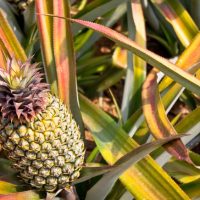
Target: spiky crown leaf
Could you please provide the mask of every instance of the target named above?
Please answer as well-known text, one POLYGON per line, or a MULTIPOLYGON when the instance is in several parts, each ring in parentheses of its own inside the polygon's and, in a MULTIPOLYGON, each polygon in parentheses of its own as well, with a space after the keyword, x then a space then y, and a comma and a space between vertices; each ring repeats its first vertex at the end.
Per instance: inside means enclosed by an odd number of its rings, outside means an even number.
POLYGON ((47 95, 49 91, 49 87, 47 83, 41 83, 43 75, 39 70, 41 70, 36 66, 39 64, 31 64, 30 59, 23 63, 14 59, 10 59, 12 60, 8 60, 6 69, 0 68, 0 104, 1 118, 8 120, 12 122, 18 122, 22 123, 24 122, 31 121, 37 113, 41 112, 45 108, 47 95))

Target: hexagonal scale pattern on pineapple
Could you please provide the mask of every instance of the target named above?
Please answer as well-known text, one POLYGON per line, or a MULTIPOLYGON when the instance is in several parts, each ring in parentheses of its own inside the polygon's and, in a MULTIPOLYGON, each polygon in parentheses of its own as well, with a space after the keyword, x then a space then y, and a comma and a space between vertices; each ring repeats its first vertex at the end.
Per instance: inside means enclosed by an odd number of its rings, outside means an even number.
POLYGON ((85 152, 84 148, 84 144, 80 136, 79 128, 66 108, 57 98, 49 94, 48 97, 48 103, 44 111, 36 115, 33 121, 17 125, 7 124, 5 128, 0 135, 0 140, 2 141, 4 150, 7 152, 9 159, 13 161, 13 166, 19 173, 22 179, 27 183, 31 184, 33 187, 51 192, 68 185, 79 177, 84 160, 84 156, 85 152))

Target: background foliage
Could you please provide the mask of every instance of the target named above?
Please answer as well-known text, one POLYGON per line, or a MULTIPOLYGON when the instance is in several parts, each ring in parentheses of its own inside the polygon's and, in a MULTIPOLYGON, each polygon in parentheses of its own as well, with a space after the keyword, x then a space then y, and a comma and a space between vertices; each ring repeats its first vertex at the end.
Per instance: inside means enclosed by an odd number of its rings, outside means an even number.
POLYGON ((47 194, 30 188, 19 181, 14 171, 9 166, 9 162, 2 155, 0 161, 0 199, 53 199, 56 195, 64 199, 131 199, 164 199, 200 199, 200 173, 199 169, 200 161, 199 151, 200 115, 199 100, 200 90, 200 72, 199 67, 200 53, 200 36, 199 32, 200 18, 199 14, 200 5, 198 0, 128 0, 124 1, 114 0, 83 0, 79 1, 57 0, 35 0, 24 12, 20 12, 6 0, 1 0, 0 5, 0 66, 5 67, 7 57, 15 57, 23 62, 32 55, 32 62, 40 62, 46 74, 46 81, 50 84, 52 93, 60 98, 71 111, 81 130, 85 140, 87 155, 81 177, 72 184, 72 188, 64 190, 59 194, 47 194))

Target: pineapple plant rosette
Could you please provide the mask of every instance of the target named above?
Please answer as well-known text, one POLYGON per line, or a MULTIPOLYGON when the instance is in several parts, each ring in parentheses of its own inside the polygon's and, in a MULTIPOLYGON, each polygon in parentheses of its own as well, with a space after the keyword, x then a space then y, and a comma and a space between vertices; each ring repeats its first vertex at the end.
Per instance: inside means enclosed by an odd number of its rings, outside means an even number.
POLYGON ((80 170, 84 161, 84 144, 80 136, 79 128, 64 104, 57 98, 50 93, 48 84, 41 82, 43 74, 39 70, 36 64, 31 64, 29 60, 24 63, 23 63, 14 59, 8 61, 6 69, 0 69, 0 98, 1 124, 0 139, 7 156, 12 162, 12 166, 18 171, 21 178, 26 182, 36 188, 52 192, 60 188, 64 188, 74 180, 78 178, 80 174, 80 170))

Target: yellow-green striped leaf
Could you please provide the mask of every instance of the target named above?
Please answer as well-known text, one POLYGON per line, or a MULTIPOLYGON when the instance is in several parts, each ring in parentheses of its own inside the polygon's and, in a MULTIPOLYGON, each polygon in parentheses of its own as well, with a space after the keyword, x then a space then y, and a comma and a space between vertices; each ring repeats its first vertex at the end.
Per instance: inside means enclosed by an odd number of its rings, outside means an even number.
MULTIPOLYGON (((142 93, 143 110, 145 117, 146 121, 151 132, 155 138, 164 138, 171 135, 178 135, 176 131, 168 119, 166 115, 165 110, 163 105, 158 91, 157 82, 157 72, 156 70, 152 70, 149 74, 143 86, 142 93)), ((165 145, 166 150, 178 159, 183 160, 184 160, 191 163, 191 161, 189 157, 188 151, 180 139, 176 139, 178 140, 173 141, 169 144, 165 145)))
MULTIPOLYGON (((88 100, 84 97, 80 95, 80 102, 81 110, 84 121, 86 125, 91 131, 99 150, 106 161, 111 165, 112 165, 120 158, 132 150, 138 147, 138 144, 131 138, 128 135, 124 130, 118 127, 114 120, 101 110, 96 107, 88 100)), ((120 179, 127 189, 138 199, 158 200, 163 199, 180 199, 180 200, 189 198, 184 193, 180 189, 178 185, 164 172, 160 166, 153 161, 148 155, 147 157, 129 168, 129 169, 120 176, 120 179)))

